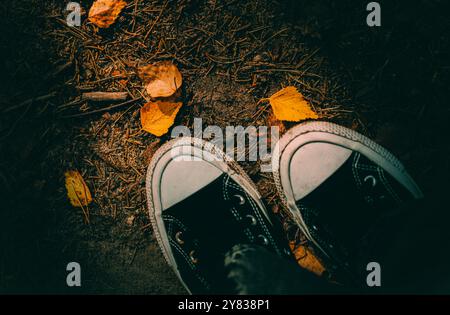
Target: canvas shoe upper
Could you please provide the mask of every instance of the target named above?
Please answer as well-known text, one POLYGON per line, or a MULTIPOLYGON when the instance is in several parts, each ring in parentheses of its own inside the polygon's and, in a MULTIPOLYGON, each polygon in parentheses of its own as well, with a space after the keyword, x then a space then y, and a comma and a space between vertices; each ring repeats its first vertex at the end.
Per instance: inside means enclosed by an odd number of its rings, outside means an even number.
POLYGON ((336 274, 342 274, 344 278, 357 277, 352 280, 359 282, 358 275, 367 266, 362 263, 359 254, 368 237, 378 221, 395 213, 404 202, 422 197, 422 193, 398 159, 381 146, 355 131, 327 122, 309 122, 297 126, 288 131, 280 140, 272 162, 275 168, 274 178, 282 200, 305 235, 319 252, 336 274))
POLYGON ((199 139, 186 137, 170 141, 156 152, 148 169, 146 185, 149 212, 154 231, 165 258, 187 290, 191 293, 233 293, 233 287, 227 276, 224 265, 225 254, 236 244, 257 244, 280 256, 291 257, 287 244, 278 228, 274 227, 267 211, 253 183, 239 166, 214 145, 199 139))

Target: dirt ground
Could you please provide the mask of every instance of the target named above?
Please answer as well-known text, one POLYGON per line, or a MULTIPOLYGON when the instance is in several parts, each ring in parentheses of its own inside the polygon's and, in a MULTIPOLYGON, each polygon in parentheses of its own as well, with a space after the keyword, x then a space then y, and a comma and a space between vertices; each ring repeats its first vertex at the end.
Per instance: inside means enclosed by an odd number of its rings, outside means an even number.
MULTIPOLYGON (((285 86, 295 85, 322 119, 339 123, 375 138, 399 155, 427 194, 440 195, 446 188, 435 183, 449 174, 449 143, 447 138, 450 114, 447 102, 449 75, 449 22, 441 8, 442 1, 417 1, 417 6, 407 6, 380 1, 383 9, 383 26, 377 29, 366 26, 366 1, 328 1, 214 0, 204 1, 182 0, 130 1, 118 21, 110 29, 98 31, 85 17, 93 1, 80 1, 84 10, 82 27, 70 28, 65 23, 65 2, 24 0, 0 4, 2 87, 0 97, 2 115, 0 119, 0 181, 2 188, 0 271, 0 293, 81 293, 172 294, 185 292, 165 263, 153 237, 146 208, 145 189, 145 171, 153 151, 170 137, 158 138, 141 130, 138 110, 148 100, 136 70, 141 65, 169 59, 179 67, 184 80, 181 98, 184 104, 175 124, 191 127, 195 117, 202 118, 204 126, 251 125, 267 125, 271 110, 257 102, 285 86), (92 192, 95 201, 89 206, 89 224, 85 219, 81 210, 70 206, 64 185, 64 172, 71 169, 80 171, 92 192), (81 93, 90 91, 128 91, 130 101, 119 104, 85 102, 80 97, 81 93), (82 287, 75 289, 65 286, 66 266, 72 260, 82 265, 82 287)), ((270 208, 279 210, 279 201, 270 177, 258 172, 259 163, 242 163, 257 184, 270 208)))

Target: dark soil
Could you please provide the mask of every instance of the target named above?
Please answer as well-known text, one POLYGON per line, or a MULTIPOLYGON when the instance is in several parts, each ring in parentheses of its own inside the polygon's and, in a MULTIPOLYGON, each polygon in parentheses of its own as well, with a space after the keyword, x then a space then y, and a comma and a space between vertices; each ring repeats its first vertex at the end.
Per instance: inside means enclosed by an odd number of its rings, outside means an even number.
MULTIPOLYGON (((382 1, 382 28, 369 28, 366 24, 366 1, 282 1, 260 0, 242 1, 222 0, 199 1, 131 0, 118 20, 110 29, 97 31, 86 19, 92 1, 79 1, 85 11, 81 28, 70 28, 65 23, 65 3, 58 1, 23 0, 0 3, 1 46, 0 133, 0 180, 2 192, 0 266, 0 293, 117 293, 164 294, 185 292, 165 263, 153 237, 147 214, 145 194, 145 171, 154 150, 170 137, 158 138, 141 130, 138 110, 148 99, 135 70, 141 65, 164 60, 174 61, 183 75, 182 108, 176 123, 192 127, 194 117, 203 118, 203 126, 252 125, 267 125, 271 110, 257 102, 287 85, 295 85, 323 120, 333 121, 359 131, 382 142, 402 159, 430 199, 440 201, 448 186, 442 184, 449 174, 449 142, 447 138, 450 114, 447 102, 449 77, 449 22, 442 1, 421 1, 406 5, 382 1), (79 169, 95 198, 89 207, 90 223, 86 224, 81 209, 70 207, 64 185, 64 171, 79 169), (126 91, 134 101, 114 108, 108 103, 90 103, 80 99, 80 94, 87 91, 126 91), (75 289, 66 287, 66 266, 72 260, 82 265, 82 288, 75 289), (125 78, 111 78, 114 71, 122 72, 125 78)), ((261 190, 268 206, 277 210, 279 203, 270 177, 260 173, 258 163, 241 163, 261 190)))

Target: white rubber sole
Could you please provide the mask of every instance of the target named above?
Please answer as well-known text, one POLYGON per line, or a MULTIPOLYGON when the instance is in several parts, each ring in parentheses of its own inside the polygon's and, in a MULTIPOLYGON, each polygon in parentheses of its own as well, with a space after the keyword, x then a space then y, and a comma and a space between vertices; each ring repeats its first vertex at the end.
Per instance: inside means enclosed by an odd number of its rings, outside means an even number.
POLYGON ((322 142, 340 146, 360 153, 381 167, 407 189, 411 193, 413 197, 418 199, 424 197, 418 186, 407 172, 402 164, 396 157, 383 147, 366 137, 352 130, 332 123, 326 122, 315 121, 301 124, 291 129, 280 139, 275 148, 272 158, 273 174, 277 189, 281 199, 284 205, 307 238, 314 244, 328 257, 327 253, 312 236, 307 225, 305 223, 301 213, 296 205, 293 191, 290 182, 289 167, 282 167, 291 160, 296 151, 305 145, 314 142, 322 142))
POLYGON ((197 138, 188 137, 184 137, 169 141, 157 150, 153 157, 147 170, 146 183, 146 188, 147 202, 151 224, 159 246, 163 253, 165 260, 173 269, 183 285, 190 294, 188 286, 184 282, 178 270, 171 248, 165 227, 162 217, 163 212, 159 189, 162 176, 167 165, 171 162, 178 163, 183 163, 183 158, 195 158, 212 164, 224 173, 226 173, 235 181, 253 198, 271 224, 268 213, 261 199, 261 197, 255 185, 242 168, 232 159, 216 146, 211 143, 197 138), (173 160, 181 159, 179 162, 173 160))

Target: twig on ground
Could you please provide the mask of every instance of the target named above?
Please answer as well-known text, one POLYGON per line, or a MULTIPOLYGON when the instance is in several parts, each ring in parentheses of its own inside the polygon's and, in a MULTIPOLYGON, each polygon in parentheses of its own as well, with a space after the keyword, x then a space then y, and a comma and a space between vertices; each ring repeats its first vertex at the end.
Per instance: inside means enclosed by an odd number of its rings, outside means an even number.
POLYGON ((87 92, 82 94, 82 99, 85 100, 98 102, 107 101, 125 101, 129 95, 128 92, 87 92))

